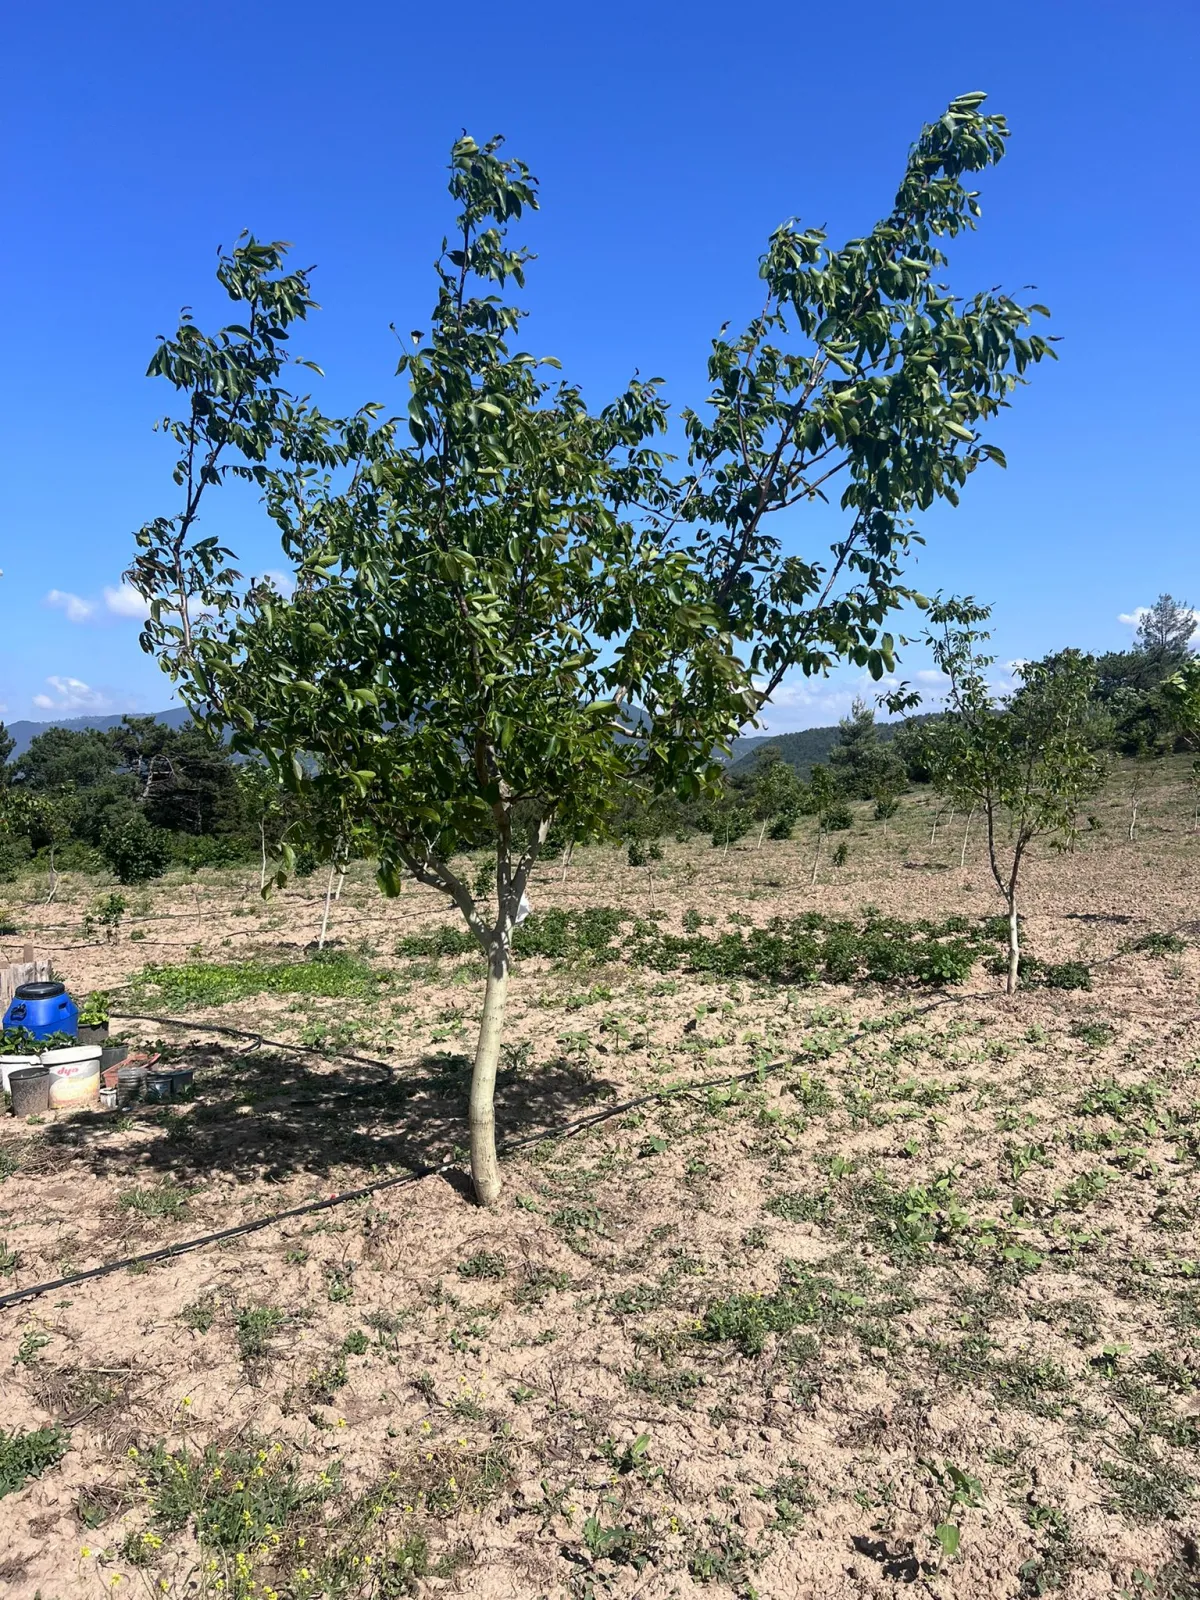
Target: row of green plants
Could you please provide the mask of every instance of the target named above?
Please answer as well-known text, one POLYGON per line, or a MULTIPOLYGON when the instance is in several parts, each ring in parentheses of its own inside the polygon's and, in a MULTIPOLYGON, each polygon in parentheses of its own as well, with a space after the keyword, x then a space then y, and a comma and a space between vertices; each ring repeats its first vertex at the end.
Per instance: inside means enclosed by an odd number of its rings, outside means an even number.
MULTIPOLYGON (((578 964, 619 961, 663 972, 682 971, 789 984, 871 982, 940 984, 965 982, 978 960, 989 957, 992 970, 1003 971, 1007 963, 998 949, 1008 937, 1007 919, 953 916, 940 921, 903 919, 868 913, 860 922, 811 911, 790 919, 774 918, 765 926, 709 933, 698 910, 685 912, 682 933, 667 932, 657 925, 661 918, 642 918, 616 907, 532 913, 513 935, 516 957, 541 957, 578 964)), ((396 946, 396 954, 407 958, 456 957, 480 951, 470 931, 447 923, 429 932, 404 936, 396 946)), ((1022 970, 1027 980, 1061 988, 1090 987, 1088 969, 1080 963, 1045 964, 1027 956, 1022 970)))

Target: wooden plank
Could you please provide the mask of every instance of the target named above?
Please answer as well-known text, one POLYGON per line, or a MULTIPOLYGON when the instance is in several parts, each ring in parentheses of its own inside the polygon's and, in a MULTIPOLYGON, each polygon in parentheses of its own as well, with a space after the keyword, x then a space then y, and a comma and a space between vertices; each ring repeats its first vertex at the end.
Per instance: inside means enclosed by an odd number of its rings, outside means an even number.
POLYGON ((17 987, 24 983, 38 981, 48 981, 50 976, 50 962, 47 960, 14 963, 0 968, 0 1013, 6 1010, 14 995, 17 987))

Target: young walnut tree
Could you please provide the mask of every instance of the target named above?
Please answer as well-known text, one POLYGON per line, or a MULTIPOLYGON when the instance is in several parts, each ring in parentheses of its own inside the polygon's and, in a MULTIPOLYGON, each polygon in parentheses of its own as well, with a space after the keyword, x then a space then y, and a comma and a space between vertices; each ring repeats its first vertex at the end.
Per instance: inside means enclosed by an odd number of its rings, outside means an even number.
POLYGON ((1042 661, 1016 666, 1017 689, 1005 699, 987 681, 994 657, 981 653, 980 646, 989 636, 978 627, 990 611, 970 600, 936 598, 929 606, 932 628, 926 637, 936 666, 947 678, 945 713, 921 730, 924 759, 935 788, 957 808, 980 811, 986 823, 989 866, 1008 913, 1007 993, 1017 990, 1020 964, 1019 879, 1031 843, 1040 836, 1074 839, 1080 805, 1103 785, 1105 766, 1096 749, 1096 726, 1092 699, 1096 680, 1095 661, 1075 650, 1065 650, 1042 661))
POLYGON ((523 313, 508 301, 531 257, 508 233, 538 197, 526 166, 464 136, 451 150, 450 189, 459 214, 439 259, 433 320, 399 362, 409 397, 399 418, 375 404, 336 420, 284 386, 289 333, 313 308, 309 272, 288 270, 285 246, 245 238, 220 261, 218 276, 241 319, 211 336, 186 318, 150 364, 181 393, 181 415, 165 424, 178 447, 179 510, 142 528, 129 578, 151 604, 142 644, 157 655, 195 715, 299 791, 311 791, 335 833, 368 838, 386 894, 408 874, 452 900, 478 939, 488 970, 470 1097, 471 1170, 481 1202, 500 1194, 493 1103, 513 942, 532 870, 552 824, 574 839, 598 833, 625 792, 696 794, 716 782, 722 754, 790 669, 817 674, 846 658, 881 676, 894 664, 887 615, 913 594, 900 580, 912 512, 956 494, 978 463, 1001 456, 977 434, 1050 345, 1029 326, 1041 310, 992 291, 962 302, 939 282, 943 243, 974 223, 979 205, 965 179, 1001 159, 1008 129, 968 94, 920 134, 889 216, 840 250, 793 221, 775 231, 761 265, 765 307, 742 336, 713 342, 708 409, 683 412, 687 457, 676 468, 654 444, 667 422, 659 381, 636 380, 602 411, 516 341, 523 313), (257 484, 295 585, 287 595, 265 578, 248 584, 200 519, 207 495, 232 475, 257 484), (787 512, 839 491, 846 529, 825 556, 799 552, 787 512), (495 897, 476 896, 454 861, 485 840, 496 850, 495 897))

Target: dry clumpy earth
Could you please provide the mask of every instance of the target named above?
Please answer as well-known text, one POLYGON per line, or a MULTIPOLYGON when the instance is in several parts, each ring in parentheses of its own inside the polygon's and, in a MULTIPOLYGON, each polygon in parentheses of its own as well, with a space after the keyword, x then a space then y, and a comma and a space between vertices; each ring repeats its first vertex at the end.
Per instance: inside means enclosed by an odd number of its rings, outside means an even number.
MULTIPOLYGON (((80 931, 87 908, 113 885, 72 877, 48 907, 34 878, 0 889, 12 958, 30 937, 78 993, 108 987, 123 1035, 197 1067, 193 1104, 0 1123, 0 1294, 391 1180, 361 1197, 9 1305, 0 1315, 0 1595, 59 1600, 110 1593, 224 1596, 727 1597, 1182 1597, 1200 1594, 1196 1525, 1200 1401, 1200 906, 1200 848, 1181 771, 1165 768, 1129 841, 1127 783, 1119 774, 1074 855, 1042 849, 1028 866, 1026 941, 1040 960, 1087 964, 1091 989, 1030 988, 1008 1000, 983 959, 961 985, 789 983, 648 967, 631 958, 525 958, 516 973, 500 1104, 507 1187, 495 1211, 474 1207, 462 1174, 463 1109, 482 972, 470 955, 397 955, 400 939, 455 923, 428 894, 382 903, 361 864, 330 915, 332 960, 311 959, 325 885, 312 879, 263 904, 251 867, 133 891, 114 938, 80 931)), ((963 818, 941 820, 918 794, 883 834, 865 807, 849 834, 846 864, 809 881, 813 841, 669 844, 649 871, 599 848, 541 869, 536 908, 617 907, 661 930, 717 936, 804 914, 978 919, 1000 910, 975 836, 961 865, 963 818)))

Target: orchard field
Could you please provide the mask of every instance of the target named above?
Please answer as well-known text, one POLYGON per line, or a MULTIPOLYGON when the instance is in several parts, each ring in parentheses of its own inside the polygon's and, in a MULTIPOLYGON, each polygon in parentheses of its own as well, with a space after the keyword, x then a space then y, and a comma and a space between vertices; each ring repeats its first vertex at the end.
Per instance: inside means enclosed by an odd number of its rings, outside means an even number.
POLYGON ((0 1294, 397 1178, 411 1181, 5 1307, 0 1339, 0 1594, 51 1600, 97 1595, 604 1597, 849 1597, 920 1591, 966 1598, 1200 1594, 1194 1535, 1200 1412, 1200 843, 1183 759, 1158 765, 1129 838, 1132 767, 1118 768, 1073 854, 1036 847, 1023 896, 1032 982, 1010 999, 993 969, 999 911, 977 820, 963 853, 963 817, 934 822, 933 797, 906 797, 886 832, 863 805, 812 883, 811 818, 791 841, 671 842, 644 868, 598 846, 536 869, 518 955, 498 1099, 506 1190, 491 1211, 473 1204, 462 1164, 464 1109, 484 968, 437 897, 413 886, 383 901, 364 862, 353 866, 318 953, 324 878, 302 880, 263 902, 255 867, 174 876, 136 892, 108 928, 94 916, 111 883, 67 874, 51 905, 38 878, 0 886, 9 958, 31 939, 77 994, 108 989, 116 1032, 197 1067, 194 1103, 0 1123, 0 1294))

